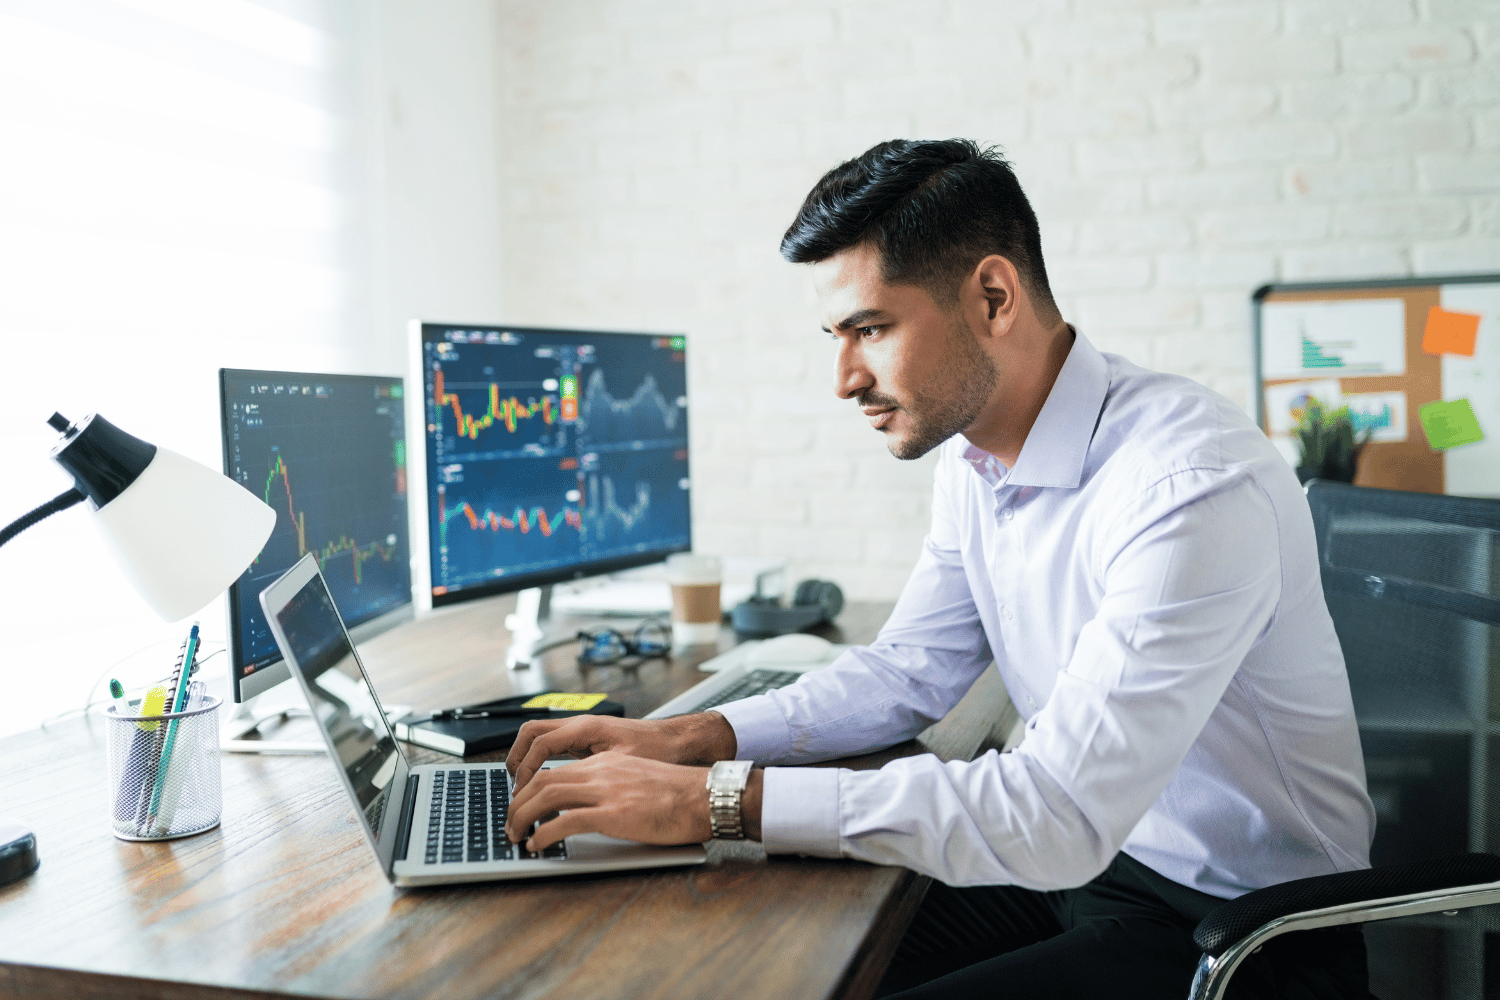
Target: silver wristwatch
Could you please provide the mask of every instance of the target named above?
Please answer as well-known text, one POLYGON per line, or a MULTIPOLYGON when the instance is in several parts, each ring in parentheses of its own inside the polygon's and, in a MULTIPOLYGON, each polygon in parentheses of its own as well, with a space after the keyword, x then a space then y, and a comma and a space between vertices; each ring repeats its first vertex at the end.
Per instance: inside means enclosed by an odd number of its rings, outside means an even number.
POLYGON ((742 812, 742 793, 747 784, 753 762, 748 760, 719 761, 710 768, 706 784, 708 792, 711 832, 714 839, 743 840, 745 836, 742 812))

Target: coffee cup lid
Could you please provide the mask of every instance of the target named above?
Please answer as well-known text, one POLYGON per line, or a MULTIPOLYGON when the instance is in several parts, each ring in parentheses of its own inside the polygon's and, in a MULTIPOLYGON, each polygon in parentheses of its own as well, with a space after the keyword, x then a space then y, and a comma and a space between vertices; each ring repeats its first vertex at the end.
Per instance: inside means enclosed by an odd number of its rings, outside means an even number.
POLYGON ((667 573, 669 582, 679 584, 703 584, 720 582, 722 578, 722 562, 720 557, 693 553, 677 553, 667 559, 667 573))

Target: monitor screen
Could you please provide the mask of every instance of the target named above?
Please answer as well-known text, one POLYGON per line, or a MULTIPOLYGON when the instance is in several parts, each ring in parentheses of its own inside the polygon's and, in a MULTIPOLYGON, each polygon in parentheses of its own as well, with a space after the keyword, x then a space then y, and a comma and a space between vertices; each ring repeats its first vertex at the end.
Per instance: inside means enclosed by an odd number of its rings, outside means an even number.
POLYGON ((229 666, 237 702, 290 678, 259 605, 258 594, 307 552, 315 553, 337 606, 356 638, 365 639, 384 623, 393 624, 411 615, 411 579, 405 450, 404 383, 400 377, 309 374, 220 369, 225 473, 277 510, 277 526, 258 557, 228 590, 229 666))
POLYGON ((691 548, 685 337, 587 331, 422 324, 420 329, 426 435, 427 509, 433 606, 642 565, 691 548))

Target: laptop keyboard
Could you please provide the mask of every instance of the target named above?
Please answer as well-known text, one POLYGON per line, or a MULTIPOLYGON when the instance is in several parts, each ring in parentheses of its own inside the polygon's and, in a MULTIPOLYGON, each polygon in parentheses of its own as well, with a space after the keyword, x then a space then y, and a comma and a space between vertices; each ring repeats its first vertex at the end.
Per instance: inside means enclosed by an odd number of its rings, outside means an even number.
POLYGON ((509 843, 505 833, 509 796, 509 784, 505 768, 481 768, 433 772, 424 860, 427 864, 566 858, 566 841, 559 842, 538 853, 525 850, 522 845, 509 843))
POLYGON ((791 684, 803 675, 799 671, 781 671, 765 669, 756 669, 749 672, 737 682, 686 711, 691 712, 699 712, 791 684))

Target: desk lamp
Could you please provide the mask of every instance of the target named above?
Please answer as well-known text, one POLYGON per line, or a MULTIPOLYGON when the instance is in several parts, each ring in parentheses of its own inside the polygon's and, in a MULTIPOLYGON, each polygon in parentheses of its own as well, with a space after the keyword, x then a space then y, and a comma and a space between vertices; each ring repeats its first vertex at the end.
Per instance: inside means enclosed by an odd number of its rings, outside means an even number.
MULTIPOLYGON (((75 486, 0 530, 0 546, 39 521, 88 499, 106 547, 144 600, 164 621, 179 621, 217 596, 256 558, 275 525, 276 512, 234 481, 196 462, 131 436, 95 413, 75 424, 56 412, 47 422, 63 435, 50 456, 74 477, 75 486)), ((34 834, 17 824, 0 819, 0 886, 30 874, 39 865, 34 834)))

